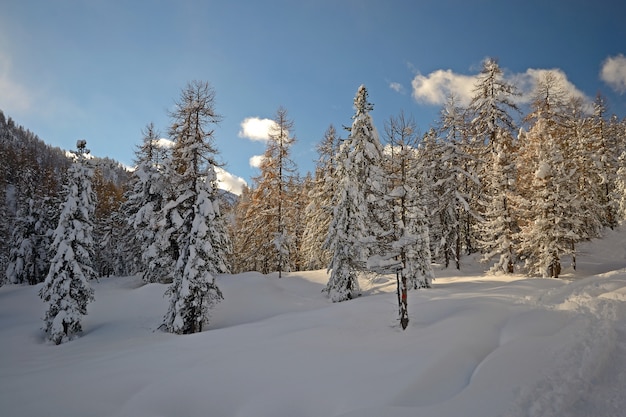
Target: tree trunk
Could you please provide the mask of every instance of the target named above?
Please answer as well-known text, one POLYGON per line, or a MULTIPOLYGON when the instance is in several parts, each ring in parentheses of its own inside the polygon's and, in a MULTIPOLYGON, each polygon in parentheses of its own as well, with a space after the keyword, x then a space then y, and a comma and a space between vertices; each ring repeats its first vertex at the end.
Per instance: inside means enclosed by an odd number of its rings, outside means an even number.
POLYGON ((400 323, 404 331, 408 325, 409 320, 408 315, 407 289, 407 279, 403 272, 398 271, 396 274, 397 276, 397 290, 399 303, 399 307, 400 323), (399 275, 402 277, 399 279, 399 275))

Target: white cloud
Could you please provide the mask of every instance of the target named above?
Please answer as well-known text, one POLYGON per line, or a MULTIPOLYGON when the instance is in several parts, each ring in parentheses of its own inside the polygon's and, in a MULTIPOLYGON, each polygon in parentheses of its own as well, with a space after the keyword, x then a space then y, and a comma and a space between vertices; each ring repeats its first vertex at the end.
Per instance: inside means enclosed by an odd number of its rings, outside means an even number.
POLYGON ((248 117, 242 121, 240 125, 241 129, 237 135, 242 138, 246 138, 255 141, 267 141, 269 138, 269 131, 277 124, 271 119, 263 119, 256 117, 248 117))
MULTIPOLYGON (((425 76, 417 74, 412 81, 413 97, 418 102, 435 105, 444 105, 449 94, 454 94, 461 105, 467 106, 470 102, 474 93, 474 87, 477 80, 477 75, 470 76, 455 73, 450 70, 437 70, 425 76)), ((568 79, 565 73, 559 69, 535 69, 531 68, 522 73, 506 74, 505 79, 516 87, 521 96, 516 99, 521 104, 531 103, 532 95, 538 81, 542 79, 546 73, 551 72, 564 92, 573 97, 581 98, 586 102, 591 103, 590 99, 572 83, 568 79)))
POLYGON ((259 168, 264 158, 264 155, 255 155, 250 158, 249 161, 250 166, 255 168, 259 168))
POLYGON ((234 175, 230 173, 219 167, 216 167, 215 169, 219 188, 230 192, 236 195, 241 195, 243 187, 247 185, 246 181, 242 178, 234 175))
POLYGON ((153 146, 155 146, 161 148, 173 148, 175 144, 172 140, 164 138, 159 138, 161 139, 155 140, 153 142, 153 146))
POLYGON ((418 73, 412 81, 412 96, 416 101, 435 105, 443 105, 450 94, 454 93, 460 105, 467 105, 471 100, 473 93, 474 84, 476 80, 476 76, 469 76, 455 73, 450 70, 437 70, 425 76, 418 73))
POLYGON ((398 93, 403 94, 405 93, 405 89, 403 85, 397 82, 390 82, 389 87, 391 89, 397 92, 398 93))
POLYGON ((622 94, 626 92, 626 58, 623 54, 619 54, 614 57, 609 57, 603 62, 600 74, 600 78, 614 90, 619 93, 622 94))
POLYGON ((576 87, 572 82, 568 80, 567 76, 561 69, 534 69, 530 68, 523 73, 513 74, 508 77, 508 81, 515 85, 521 95, 517 100, 521 103, 529 103, 532 101, 534 92, 537 85, 548 73, 552 74, 558 86, 566 96, 582 99, 584 103, 591 105, 592 101, 587 95, 576 87))

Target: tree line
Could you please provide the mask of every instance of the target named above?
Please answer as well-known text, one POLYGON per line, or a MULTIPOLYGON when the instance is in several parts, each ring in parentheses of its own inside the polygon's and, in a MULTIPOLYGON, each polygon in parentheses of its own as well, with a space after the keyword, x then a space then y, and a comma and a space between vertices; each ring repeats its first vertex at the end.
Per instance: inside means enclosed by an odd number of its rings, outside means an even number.
POLYGON ((431 286, 434 264, 461 269, 463 255, 479 255, 492 273, 524 272, 532 276, 559 277, 566 258, 575 269, 577 245, 617 226, 626 211, 626 122, 608 114, 603 97, 598 95, 590 111, 586 102, 568 95, 557 77, 548 71, 538 82, 525 116, 518 106, 516 86, 506 81, 496 59, 486 59, 476 81, 472 101, 464 108, 452 94, 447 101, 435 126, 421 134, 413 118, 402 113, 385 120, 381 136, 375 126, 366 86, 360 86, 355 96, 351 126, 340 132, 331 124, 318 145, 316 170, 301 177, 289 151, 296 140, 293 123, 284 107, 277 110, 258 174, 237 199, 228 199, 217 187, 215 168, 220 167, 213 129, 220 119, 214 107, 215 92, 207 82, 194 81, 186 86, 176 104, 167 134, 174 146, 160 146, 161 132, 148 123, 136 152, 135 170, 127 175, 99 165, 79 152, 73 161, 55 152, 22 151, 20 159, 14 156, 25 143, 39 143, 33 134, 0 117, 2 160, 21 162, 2 171, 3 251, 0 260, 6 271, 5 282, 34 284, 50 280, 58 251, 51 251, 59 237, 62 214, 72 193, 69 188, 72 164, 90 165, 95 171, 88 175, 94 190, 93 213, 89 220, 95 239, 89 250, 93 276, 140 274, 146 282, 167 282, 170 305, 162 326, 173 333, 199 332, 208 321, 210 308, 223 297, 213 278, 218 274, 244 271, 279 272, 328 268, 330 278, 324 291, 332 301, 345 301, 360 295, 358 276, 364 273, 394 273, 398 276, 400 317, 406 327, 406 291, 431 286))
MULTIPOLYGON (((282 174, 277 163, 286 157, 285 142, 270 138, 261 172, 232 209, 233 267, 235 271, 255 270, 264 272, 331 267, 331 274, 340 269, 338 247, 353 249, 344 256, 352 262, 351 271, 374 269, 375 261, 397 266, 397 259, 407 257, 399 251, 401 236, 412 236, 405 248, 422 251, 418 258, 460 269, 462 255, 478 254, 493 273, 523 272, 533 276, 558 277, 566 258, 575 269, 577 243, 601 236, 603 228, 615 228, 624 216, 626 121, 608 115, 604 98, 599 94, 592 105, 567 93, 556 74, 548 72, 538 81, 526 115, 518 105, 516 86, 506 81, 497 60, 486 59, 476 81, 473 98, 466 108, 458 104, 458 97, 450 96, 441 110, 437 124, 421 135, 413 119, 402 113, 385 121, 381 139, 369 114, 372 108, 363 85, 357 93, 353 123, 344 137, 331 125, 319 145, 316 170, 302 178, 282 174), (272 190, 283 190, 280 207, 272 190), (275 153, 279 147, 282 158, 275 153)), ((430 273, 425 266, 417 279, 420 286, 428 286, 430 273)), ((284 122, 284 110, 274 119, 278 125, 284 122)))

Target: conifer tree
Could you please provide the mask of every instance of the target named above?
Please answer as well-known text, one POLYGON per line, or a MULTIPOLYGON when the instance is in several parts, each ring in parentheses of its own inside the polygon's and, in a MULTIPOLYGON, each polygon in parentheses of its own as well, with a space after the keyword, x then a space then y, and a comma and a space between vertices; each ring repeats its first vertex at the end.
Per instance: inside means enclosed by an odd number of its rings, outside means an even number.
POLYGON ((313 186, 312 174, 308 173, 303 179, 298 175, 292 176, 287 185, 287 193, 292 201, 291 209, 286 211, 286 225, 291 231, 293 237, 292 242, 291 266, 294 271, 306 270, 303 246, 304 244, 304 234, 306 226, 306 210, 309 200, 309 195, 313 186))
POLYGON ((431 146, 437 149, 436 155, 426 158, 432 161, 432 168, 435 172, 433 186, 437 201, 433 210, 433 216, 438 222, 438 234, 435 240, 435 250, 447 269, 450 262, 454 262, 456 269, 460 269, 460 259, 464 245, 467 252, 471 253, 473 236, 471 232, 472 226, 478 216, 471 204, 472 194, 476 194, 476 189, 479 181, 475 171, 476 165, 474 160, 467 152, 467 137, 463 112, 461 108, 456 105, 455 98, 451 96, 441 112, 438 142, 431 146))
POLYGON ((0 111, 0 220, 0 284, 13 282, 18 283, 27 282, 33 284, 42 282, 46 277, 49 267, 50 257, 48 252, 51 242, 51 235, 58 222, 60 200, 59 195, 62 188, 63 178, 71 162, 64 151, 47 145, 32 132, 18 125, 0 111))
POLYGON ((28 194, 20 204, 15 217, 15 222, 11 238, 8 263, 5 274, 7 282, 15 284, 27 283, 33 285, 42 282, 47 275, 50 265, 48 250, 52 242, 52 232, 55 227, 50 224, 56 220, 56 211, 52 206, 54 199, 39 192, 31 189, 28 194))
POLYGON ((259 252, 252 249, 253 247, 258 246, 256 240, 258 234, 254 232, 253 215, 252 216, 253 200, 252 191, 249 186, 244 186, 235 206, 233 210, 233 219, 230 223, 230 234, 233 240, 233 248, 231 260, 232 268, 234 273, 238 273, 253 270, 260 271, 259 265, 260 259, 259 252))
MULTIPOLYGON (((570 239, 571 248, 572 266, 576 270, 576 253, 575 246, 577 242, 600 236, 606 214, 606 206, 603 202, 605 189, 601 177, 602 164, 595 163, 600 160, 596 151, 595 137, 590 130, 592 124, 586 110, 586 106, 581 99, 564 97, 563 108, 555 112, 553 119, 559 123, 558 137, 563 153, 566 157, 565 161, 568 179, 560 186, 567 189, 568 193, 575 196, 577 204, 573 206, 564 222, 571 225, 577 239, 570 239)), ((546 112, 545 116, 551 116, 546 112)))
POLYGON ((144 282, 161 282, 171 277, 172 267, 175 261, 168 252, 162 250, 161 243, 157 238, 160 216, 166 196, 166 187, 164 166, 169 157, 168 153, 169 149, 159 146, 160 133, 155 129, 154 124, 150 122, 142 132, 143 136, 142 144, 135 150, 135 167, 123 209, 127 216, 127 222, 133 228, 135 244, 140 252, 136 255, 144 282))
POLYGON ((211 192, 212 185, 216 180, 212 165, 207 172, 205 189, 198 183, 194 204, 193 213, 189 213, 182 226, 189 230, 180 236, 179 241, 180 249, 179 256, 175 265, 173 282, 166 292, 170 297, 170 306, 164 322, 166 330, 174 333, 185 334, 200 332, 208 324, 210 311, 217 303, 223 299, 223 295, 215 282, 215 275, 228 271, 223 251, 218 248, 218 244, 228 244, 227 237, 218 225, 221 221, 219 207, 214 196, 211 192))
POLYGON ((298 181, 295 175, 295 165, 290 156, 290 149, 296 139, 292 134, 293 122, 288 119, 286 110, 281 107, 277 111, 262 160, 259 167, 261 173, 254 179, 254 185, 250 193, 245 212, 240 219, 242 223, 241 235, 238 239, 242 246, 237 256, 247 258, 242 262, 247 264, 246 270, 255 270, 265 273, 278 271, 280 277, 283 271, 289 271, 295 269, 296 251, 296 232, 293 220, 296 208, 297 186, 298 181))
POLYGON ((378 266, 378 272, 391 273, 395 272, 397 276, 400 324, 404 330, 409 325, 407 292, 408 288, 430 288, 434 274, 432 270, 428 222, 426 211, 423 186, 423 174, 417 162, 418 152, 417 146, 419 138, 414 120, 407 119, 402 112, 398 117, 391 117, 385 125, 385 134, 387 141, 384 156, 384 165, 387 182, 385 199, 388 209, 384 224, 387 231, 382 239, 385 243, 379 257, 383 264, 378 266))
POLYGON ((537 84, 532 110, 527 119, 534 122, 527 134, 523 133, 522 147, 518 163, 518 169, 521 185, 518 204, 520 212, 520 230, 518 234, 520 245, 520 253, 524 255, 526 267, 531 274, 557 278, 561 272, 561 258, 565 255, 575 255, 574 244, 582 239, 583 228, 580 213, 582 205, 580 196, 577 189, 570 184, 576 184, 577 168, 570 156, 572 152, 568 142, 565 119, 566 98, 553 74, 549 73, 537 84))
POLYGON ((625 161, 622 155, 626 146, 626 118, 620 121, 614 113, 609 119, 608 126, 608 136, 614 138, 615 152, 617 156, 617 164, 614 179, 615 183, 611 200, 615 205, 614 208, 616 211, 618 220, 621 221, 625 220, 622 202, 624 189, 622 184, 624 171, 623 169, 625 161))
POLYGON ((215 168, 218 164, 216 159, 217 151, 215 147, 213 127, 221 118, 214 110, 215 92, 207 82, 195 81, 185 87, 171 115, 173 120, 170 135, 175 142, 168 168, 169 180, 172 186, 169 198, 162 208, 162 217, 170 221, 161 239, 166 239, 175 260, 172 282, 165 294, 169 296, 169 309, 165 316, 163 326, 169 332, 180 334, 200 332, 208 322, 211 308, 224 297, 215 282, 215 274, 228 272, 227 255, 230 250, 230 243, 218 204, 215 168))
POLYGON ((561 272, 561 257, 571 252, 570 240, 578 240, 578 237, 568 225, 568 221, 559 221, 567 218, 569 209, 568 205, 576 201, 576 197, 567 193, 565 187, 560 187, 561 183, 566 178, 565 158, 550 125, 550 121, 540 118, 531 129, 525 139, 527 143, 524 161, 534 161, 524 168, 528 173, 528 199, 519 206, 525 220, 520 226, 519 236, 521 253, 525 256, 526 266, 531 274, 539 274, 544 277, 552 277, 557 278, 561 272))
POLYGON ((295 172, 295 164, 290 156, 290 148, 295 142, 295 138, 292 134, 293 122, 288 119, 286 109, 281 107, 277 111, 274 121, 269 133, 268 149, 264 161, 266 165, 265 177, 269 182, 267 189, 271 195, 271 188, 275 188, 276 194, 275 206, 277 228, 273 236, 273 244, 277 254, 277 270, 280 278, 283 270, 288 271, 292 269, 292 262, 296 255, 294 246, 295 232, 288 222, 289 216, 293 215, 295 202, 292 198, 296 195, 289 193, 289 184, 293 183, 295 172))
POLYGON ((95 195, 91 187, 92 168, 87 164, 85 141, 78 140, 75 161, 68 171, 65 192, 66 196, 61 208, 61 213, 52 244, 53 257, 48 274, 39 295, 48 305, 44 320, 44 330, 49 341, 59 344, 70 339, 82 330, 81 322, 82 316, 87 314, 87 305, 94 300, 94 293, 88 281, 97 277, 92 265, 93 253, 93 223, 92 219, 95 209, 95 195))
MULTIPOLYGON (((35 136, 18 129, 14 138, 17 149, 14 149, 6 143, 0 143, 0 158, 4 173, 0 173, 0 181, 6 178, 4 195, 0 199, 0 212, 4 213, 2 224, 8 225, 9 235, 4 244, 7 246, 0 258, 6 253, 8 257, 4 277, 8 283, 27 283, 33 285, 43 282, 48 272, 50 264, 49 248, 52 242, 52 233, 56 227, 58 219, 60 202, 58 196, 60 178, 66 171, 67 158, 63 154, 63 165, 56 165, 53 157, 45 152, 50 150, 35 136), (8 208, 2 203, 9 203, 8 208), (5 157, 13 158, 6 161, 5 157)), ((1 134, 9 134, 12 132, 2 132, 3 127, 0 120, 0 142, 2 142, 1 134)))
POLYGON ((319 269, 327 266, 330 260, 330 253, 324 248, 324 244, 332 217, 332 200, 337 186, 335 158, 338 152, 339 138, 335 128, 331 125, 326 131, 322 140, 317 146, 318 156, 312 188, 308 196, 308 204, 305 211, 306 222, 303 239, 303 251, 306 269, 319 269))
POLYGON ((478 224, 481 245, 485 254, 482 260, 486 262, 494 258, 498 258, 491 270, 495 272, 512 273, 516 259, 513 237, 517 230, 517 224, 512 203, 515 193, 515 158, 516 146, 514 138, 516 129, 510 111, 519 111, 513 99, 517 93, 514 86, 506 81, 496 59, 486 59, 483 63, 483 68, 475 85, 473 98, 468 109, 472 117, 470 128, 476 157, 481 158, 484 169, 479 179, 483 189, 484 207, 481 213, 483 221, 478 224))
POLYGON ((626 149, 620 155, 618 159, 620 166, 618 169, 616 179, 616 198, 618 205, 618 214, 621 219, 626 218, 626 149))
POLYGON ((332 221, 329 227, 328 236, 324 246, 331 252, 331 258, 328 268, 330 274, 328 283, 323 290, 333 302, 338 302, 348 300, 360 295, 360 288, 358 280, 358 271, 364 268, 357 262, 362 255, 358 250, 360 245, 359 240, 365 233, 362 229, 364 223, 363 214, 360 208, 364 203, 364 197, 356 192, 356 186, 350 176, 349 157, 350 145, 348 141, 341 144, 337 157, 338 161, 337 171, 338 187, 333 200, 334 204, 332 221))
POLYGON ((388 238, 389 254, 395 255, 400 263, 400 274, 402 282, 413 289, 430 287, 434 276, 431 264, 431 259, 426 193, 423 170, 418 162, 418 147, 419 137, 415 121, 402 113, 397 117, 390 117, 385 126, 385 130, 387 141, 387 149, 384 155, 385 163, 385 171, 388 182, 387 187, 388 191, 385 197, 388 206, 387 215, 391 233, 388 238))
POLYGON ((105 177, 104 167, 95 164, 92 186, 96 195, 97 202, 94 217, 94 238, 97 243, 97 247, 95 251, 94 266, 99 276, 124 275, 127 267, 123 263, 124 242, 120 233, 123 226, 119 221, 119 211, 124 199, 122 187, 117 185, 110 179, 105 177))
POLYGON ((618 209, 616 201, 613 197, 615 188, 616 174, 619 167, 618 162, 620 150, 617 144, 617 135, 611 134, 610 122, 606 120, 606 113, 607 111, 606 102, 603 96, 598 94, 594 102, 594 112, 591 118, 590 129, 589 135, 592 139, 592 148, 590 149, 593 153, 599 177, 596 182, 597 186, 597 200, 603 210, 600 218, 603 225, 612 229, 616 227, 618 223, 617 213, 618 209))
POLYGON ((380 253, 379 237, 383 235, 383 218, 385 187, 385 180, 382 168, 382 146, 370 112, 374 108, 368 101, 367 87, 360 85, 354 100, 355 113, 349 136, 341 145, 337 159, 337 190, 333 200, 333 216, 326 244, 332 255, 329 267, 330 275, 329 280, 324 290, 334 302, 351 299, 360 294, 357 273, 366 269, 369 257, 380 253))

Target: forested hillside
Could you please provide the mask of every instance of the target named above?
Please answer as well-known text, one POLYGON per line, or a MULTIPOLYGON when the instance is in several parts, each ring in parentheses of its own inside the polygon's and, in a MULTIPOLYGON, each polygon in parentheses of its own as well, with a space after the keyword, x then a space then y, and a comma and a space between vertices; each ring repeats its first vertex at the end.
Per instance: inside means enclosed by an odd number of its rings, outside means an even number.
MULTIPOLYGON (((0 110, 0 269, 3 273, 1 278, 3 283, 25 283, 34 284, 42 282, 48 272, 51 255, 49 251, 52 233, 57 226, 62 190, 68 168, 72 160, 65 151, 48 145, 34 133, 21 126, 0 110)), ((123 190, 130 177, 129 172, 117 162, 108 158, 91 158, 94 169, 94 187, 98 200, 94 222, 101 227, 96 229, 96 237, 101 243, 106 241, 105 234, 112 228, 107 222, 119 208, 122 201, 123 190)), ((99 272, 105 274, 110 271, 106 245, 103 245, 96 258, 99 272)))

